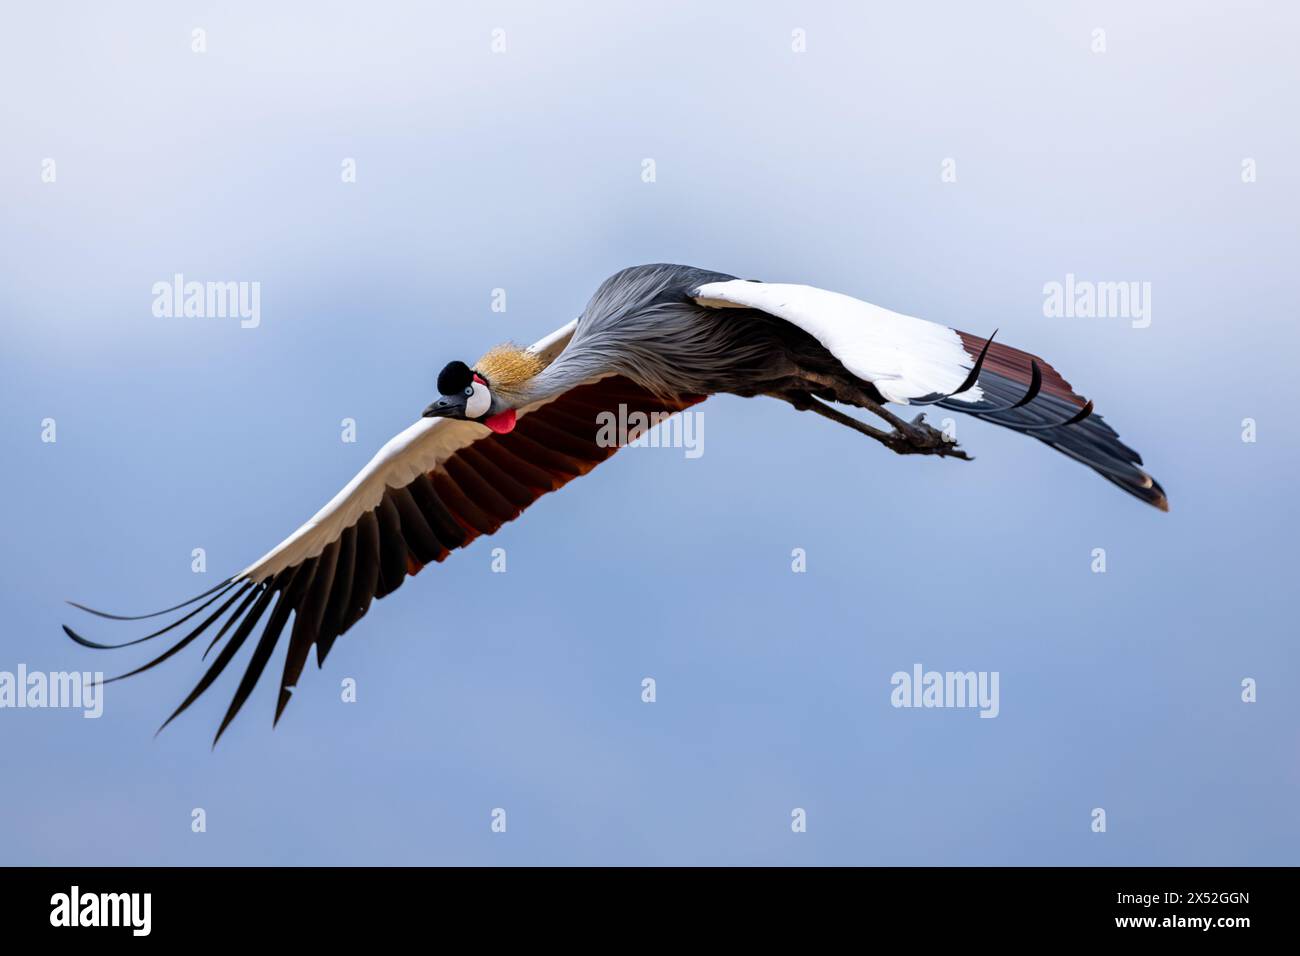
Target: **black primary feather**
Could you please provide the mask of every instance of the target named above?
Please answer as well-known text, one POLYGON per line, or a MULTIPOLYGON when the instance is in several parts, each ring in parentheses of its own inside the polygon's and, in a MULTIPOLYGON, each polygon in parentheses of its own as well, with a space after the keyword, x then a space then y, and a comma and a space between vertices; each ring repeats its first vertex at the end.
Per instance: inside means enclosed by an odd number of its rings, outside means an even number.
POLYGON ((93 609, 77 602, 67 601, 69 605, 99 617, 113 620, 126 621, 142 620, 163 615, 181 609, 234 583, 234 579, 227 579, 208 590, 188 600, 169 608, 143 615, 117 615, 93 609))

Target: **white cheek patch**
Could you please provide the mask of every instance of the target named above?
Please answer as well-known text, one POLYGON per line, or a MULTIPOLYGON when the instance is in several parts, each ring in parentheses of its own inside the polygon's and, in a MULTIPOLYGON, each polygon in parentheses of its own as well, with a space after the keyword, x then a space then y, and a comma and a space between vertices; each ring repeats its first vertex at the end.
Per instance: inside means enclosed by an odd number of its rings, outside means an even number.
POLYGON ((473 393, 468 397, 465 408, 466 417, 473 419, 478 419, 487 413, 491 405, 491 397, 489 389, 480 382, 476 381, 472 383, 473 393))

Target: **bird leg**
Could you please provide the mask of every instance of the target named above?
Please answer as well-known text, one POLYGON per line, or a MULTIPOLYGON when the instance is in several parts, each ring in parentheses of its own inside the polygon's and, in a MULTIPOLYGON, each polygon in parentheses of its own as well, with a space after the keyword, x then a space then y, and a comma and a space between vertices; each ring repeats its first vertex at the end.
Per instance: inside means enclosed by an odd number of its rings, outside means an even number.
POLYGON ((864 394, 853 395, 854 401, 892 425, 894 430, 888 432, 875 428, 823 403, 804 390, 795 388, 772 393, 800 410, 813 412, 875 439, 898 454, 922 454, 971 460, 969 456, 940 431, 927 424, 923 412, 909 423, 894 415, 864 394))
POLYGON ((971 460, 969 456, 939 430, 926 423, 924 413, 919 414, 909 423, 890 415, 886 418, 894 427, 891 432, 883 432, 814 399, 807 409, 876 439, 898 454, 922 454, 971 460))

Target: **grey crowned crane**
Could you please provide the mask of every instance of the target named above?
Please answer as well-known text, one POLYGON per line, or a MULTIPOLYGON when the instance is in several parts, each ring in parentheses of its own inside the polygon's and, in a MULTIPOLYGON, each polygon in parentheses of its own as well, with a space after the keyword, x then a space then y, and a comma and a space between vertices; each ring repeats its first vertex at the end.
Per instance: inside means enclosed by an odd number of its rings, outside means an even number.
POLYGON ((125 618, 73 605, 102 617, 133 621, 194 608, 150 635, 120 644, 98 644, 65 627, 70 638, 90 648, 122 647, 159 637, 197 619, 188 632, 154 659, 115 680, 150 670, 215 628, 205 656, 225 640, 196 686, 163 725, 174 719, 208 689, 265 620, 214 744, 248 698, 286 628, 289 634, 274 722, 278 722, 313 647, 320 666, 336 640, 409 576, 517 517, 539 497, 586 473, 618 450, 599 435, 604 412, 643 413, 651 422, 688 408, 715 393, 771 397, 852 428, 898 453, 966 458, 965 452, 918 416, 909 422, 886 410, 885 404, 939 406, 1025 433, 1070 456, 1140 500, 1167 511, 1165 492, 1140 466, 1141 460, 1048 363, 1016 349, 815 287, 744 280, 696 268, 659 264, 624 269, 604 282, 578 318, 528 348, 497 346, 475 363, 450 362, 437 378, 438 396, 416 422, 389 441, 331 501, 262 558, 208 592, 156 614, 125 618), (868 425, 829 404, 864 408, 888 427, 868 425))

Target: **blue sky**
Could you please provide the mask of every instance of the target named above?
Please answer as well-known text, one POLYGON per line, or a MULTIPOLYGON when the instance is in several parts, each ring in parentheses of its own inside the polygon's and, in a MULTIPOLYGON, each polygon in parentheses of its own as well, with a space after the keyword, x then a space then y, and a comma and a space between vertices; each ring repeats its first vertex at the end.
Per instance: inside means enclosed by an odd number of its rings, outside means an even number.
MULTIPOLYGON (((848 431, 766 401, 717 398, 705 404, 706 454, 632 448, 382 601, 303 681, 279 729, 270 729, 276 689, 262 685, 214 752, 208 746, 236 680, 230 676, 158 738, 152 732, 202 673, 196 652, 108 691, 101 720, 67 710, 0 710, 7 785, 0 789, 0 862, 36 864, 583 863, 1295 864, 1300 843, 1300 671, 1293 618, 1297 421, 1284 402, 1297 373, 1297 12, 1280 4, 1028 4, 688 4, 535 5, 139 4, 123 10, 54 3, 16 10, 0 42, 0 262, 0 427, 5 449, 1 669, 125 671, 146 656, 79 649, 60 634, 68 598, 131 613, 167 605, 248 564, 313 513, 432 398, 437 370, 507 338, 530 342, 574 317, 601 279, 627 264, 670 260, 773 281, 808 282, 1015 344, 1047 357, 1134 446, 1169 493, 1171 514, 1150 510, 1041 444, 974 421, 957 423, 974 463, 897 457, 848 431), (1000 673, 1000 715, 890 707, 890 675, 914 665, 1000 673), (153 316, 151 287, 178 272, 199 280, 260 282, 262 324, 153 316), (1043 285, 1066 277, 1152 283, 1152 323, 1043 316, 1043 285), (491 573, 491 548, 507 549, 508 573, 491 573), (209 574, 190 572, 193 548, 206 549, 209 574), (807 550, 808 572, 791 573, 791 549, 807 550), (357 443, 340 442, 341 419, 356 419, 357 443), (340 702, 342 679, 357 681, 357 703, 340 702), (807 833, 790 831, 794 807, 807 810, 807 833), (1258 702, 1241 701, 1242 679, 1257 680, 1258 702), (496 807, 507 809, 507 833, 489 830, 496 807), (640 701, 645 676, 657 681, 656 703, 640 701), (1093 549, 1106 549, 1106 574, 1091 572, 1093 549)), ((96 622, 87 633, 122 640, 141 631, 96 622)))

